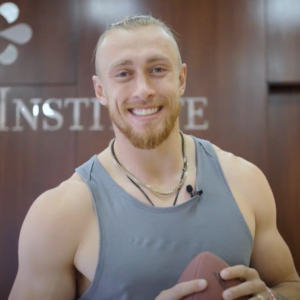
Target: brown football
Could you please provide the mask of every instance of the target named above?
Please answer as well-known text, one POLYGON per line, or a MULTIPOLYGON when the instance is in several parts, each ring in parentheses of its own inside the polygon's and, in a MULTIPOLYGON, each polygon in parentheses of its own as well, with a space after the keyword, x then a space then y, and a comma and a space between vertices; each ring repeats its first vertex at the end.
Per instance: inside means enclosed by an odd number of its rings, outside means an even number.
MULTIPOLYGON (((227 263, 217 256, 211 253, 207 252, 203 252, 196 256, 190 263, 186 268, 179 279, 178 283, 190 281, 196 279, 205 279, 208 284, 207 288, 201 292, 195 293, 182 299, 185 300, 223 300, 222 293, 227 289, 236 285, 241 284, 242 281, 238 279, 224 281, 220 276, 221 271, 229 266, 227 263)), ((248 299, 251 297, 241 297, 237 299, 244 300, 248 299)))

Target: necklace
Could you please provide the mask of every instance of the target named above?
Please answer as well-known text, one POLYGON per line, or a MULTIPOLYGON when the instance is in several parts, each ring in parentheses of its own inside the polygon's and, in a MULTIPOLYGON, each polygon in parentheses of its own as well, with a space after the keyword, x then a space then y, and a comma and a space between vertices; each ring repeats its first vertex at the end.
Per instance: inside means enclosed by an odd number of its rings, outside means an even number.
POLYGON ((179 183, 176 187, 166 192, 162 192, 157 190, 153 188, 149 185, 144 183, 136 178, 127 170, 121 165, 116 156, 114 152, 114 146, 115 138, 110 141, 109 146, 109 151, 113 162, 130 180, 138 185, 144 186, 148 189, 153 193, 157 195, 164 196, 169 195, 175 192, 178 192, 183 185, 185 181, 188 174, 188 162, 186 154, 186 144, 184 138, 184 137, 181 131, 179 131, 181 137, 182 143, 182 151, 184 164, 183 169, 182 175, 179 183))
MULTIPOLYGON (((129 180, 139 189, 151 204, 153 206, 155 206, 151 200, 148 196, 141 188, 141 187, 130 178, 128 177, 129 180)), ((178 198, 179 193, 181 188, 180 187, 177 191, 173 204, 173 206, 175 206, 178 198)), ((184 173, 183 171, 182 175, 181 180, 182 178, 184 173)))

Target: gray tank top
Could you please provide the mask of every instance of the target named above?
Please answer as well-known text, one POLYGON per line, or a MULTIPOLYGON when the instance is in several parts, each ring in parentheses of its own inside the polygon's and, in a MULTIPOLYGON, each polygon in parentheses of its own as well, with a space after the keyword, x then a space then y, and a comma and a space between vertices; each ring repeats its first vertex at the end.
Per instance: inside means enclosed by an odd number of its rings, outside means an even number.
POLYGON ((84 300, 154 300, 160 292, 175 285, 186 266, 199 253, 205 251, 211 252, 225 260, 231 266, 239 264, 249 266, 253 243, 250 231, 237 205, 225 178, 215 152, 210 142, 193 137, 196 145, 197 161, 197 173, 196 190, 203 190, 203 194, 195 196, 184 203, 176 206, 161 208, 142 203, 123 190, 107 173, 98 160, 96 155, 76 170, 88 186, 93 199, 94 207, 98 221, 100 236, 100 249, 94 279, 90 287, 79 299, 84 300))

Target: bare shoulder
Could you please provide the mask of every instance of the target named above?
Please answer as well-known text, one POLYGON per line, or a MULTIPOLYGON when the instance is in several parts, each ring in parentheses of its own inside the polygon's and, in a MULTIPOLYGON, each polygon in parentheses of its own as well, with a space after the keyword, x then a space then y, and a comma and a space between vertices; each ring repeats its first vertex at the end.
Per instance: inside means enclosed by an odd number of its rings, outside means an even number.
POLYGON ((89 191, 84 182, 80 180, 79 175, 75 174, 70 178, 63 182, 57 187, 45 192, 34 201, 27 214, 21 229, 19 248, 24 253, 26 253, 29 241, 36 245, 31 253, 36 252, 37 256, 49 247, 53 256, 57 254, 56 258, 60 257, 65 262, 72 263, 73 259, 75 253, 85 229, 88 224, 88 220, 93 212, 93 207, 89 191), (53 250, 53 243, 57 244, 53 250))
POLYGON ((276 212, 275 201, 270 187, 266 177, 262 171, 254 164, 241 157, 237 156, 232 153, 224 151, 215 145, 213 146, 216 153, 225 176, 231 188, 237 191, 250 206, 254 213, 257 222, 260 218, 265 218, 268 216, 275 219, 276 212))
POLYGON ((93 207, 89 191, 84 182, 80 179, 78 175, 74 174, 71 178, 65 181, 55 188, 47 191, 35 200, 28 212, 22 226, 19 241, 19 264, 18 273, 10 295, 10 300, 18 299, 23 300, 32 299, 32 300, 44 298, 61 300, 66 299, 74 299, 76 291, 76 282, 73 262, 76 251, 93 212, 93 207))
POLYGON ((58 186, 52 189, 47 191, 40 196, 36 200, 33 204, 30 210, 39 210, 42 216, 44 213, 46 218, 54 218, 58 222, 65 222, 66 219, 70 220, 74 220, 74 223, 83 222, 88 215, 93 212, 93 207, 90 193, 88 188, 77 173, 74 173, 71 178, 63 182, 58 186))
POLYGON ((230 183, 232 187, 239 190, 243 197, 249 204, 254 213, 255 221, 255 233, 254 246, 251 258, 251 266, 258 271, 263 281, 271 287, 288 280, 292 282, 299 282, 299 278, 295 269, 290 251, 288 247, 277 230, 276 221, 276 209, 275 200, 269 184, 263 172, 256 166, 250 162, 229 152, 224 151, 217 146, 213 145, 215 151, 218 157, 225 176, 230 183))
POLYGON ((224 173, 226 177, 233 185, 237 184, 245 190, 249 192, 253 191, 253 187, 264 189, 269 188, 269 185, 267 181, 266 177, 259 167, 243 158, 236 155, 230 152, 225 151, 221 149, 215 145, 212 145, 218 157, 221 166, 224 173))
POLYGON ((219 160, 222 167, 226 168, 226 171, 230 172, 231 171, 236 172, 238 171, 254 175, 261 176, 263 175, 262 171, 254 164, 241 157, 238 156, 230 152, 225 151, 217 146, 213 144, 212 145, 217 155, 219 160))

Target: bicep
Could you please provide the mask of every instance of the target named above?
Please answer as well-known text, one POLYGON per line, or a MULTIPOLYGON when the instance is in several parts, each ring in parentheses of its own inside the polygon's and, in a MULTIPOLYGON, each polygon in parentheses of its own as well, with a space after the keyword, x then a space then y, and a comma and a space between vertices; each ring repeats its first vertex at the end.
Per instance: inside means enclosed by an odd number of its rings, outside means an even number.
POLYGON ((260 275, 261 279, 265 282, 267 286, 272 287, 284 282, 288 282, 299 281, 298 275, 296 271, 291 253, 287 245, 279 233, 276 228, 270 229, 257 234, 255 241, 252 255, 251 260, 251 267, 257 270, 260 275))
POLYGON ((267 179, 260 170, 256 170, 257 174, 256 195, 252 195, 256 200, 255 204, 256 220, 256 230, 253 250, 251 260, 251 266, 258 271, 263 281, 269 286, 274 286, 283 282, 295 281, 299 281, 299 277, 296 271, 291 253, 286 243, 278 231, 276 223, 276 211, 275 200, 267 179))
POLYGON ((66 241, 67 230, 63 227, 61 209, 57 203, 44 199, 40 199, 33 204, 26 217, 21 230, 19 242, 19 267, 17 276, 10 295, 9 300, 37 300, 41 299, 70 300, 75 298, 76 286, 74 268, 72 262, 74 245, 72 240, 66 241))
POLYGON ((20 268, 15 281, 10 295, 9 300, 37 300, 41 299, 58 300, 70 300, 75 298, 75 294, 76 288, 74 280, 70 270, 58 270, 49 272, 46 265, 41 265, 38 269, 33 267, 28 272, 28 268, 20 268))

